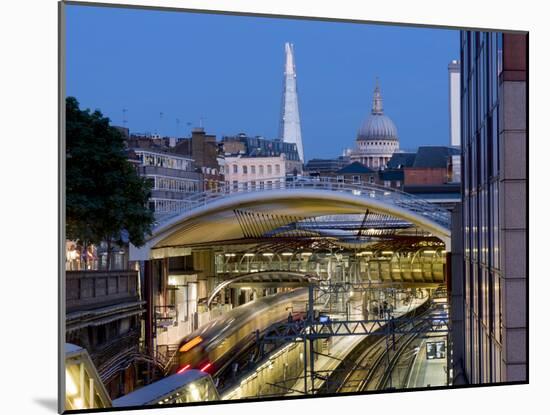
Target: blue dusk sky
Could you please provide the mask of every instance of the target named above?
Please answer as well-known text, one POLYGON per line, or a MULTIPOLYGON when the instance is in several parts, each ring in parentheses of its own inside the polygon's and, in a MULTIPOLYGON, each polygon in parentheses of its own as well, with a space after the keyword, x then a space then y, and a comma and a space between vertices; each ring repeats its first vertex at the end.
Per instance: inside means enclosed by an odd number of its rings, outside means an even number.
POLYGON ((354 145, 357 131, 362 121, 370 112, 376 77, 380 80, 385 112, 396 124, 402 149, 414 149, 421 145, 447 145, 449 138, 447 63, 459 57, 459 32, 454 30, 400 27, 396 26, 210 14, 69 5, 67 9, 66 82, 67 96, 76 96, 82 108, 99 109, 116 125, 122 125, 124 107, 130 132, 153 133, 180 137, 189 135, 192 128, 202 123, 206 131, 218 137, 240 133, 278 138, 284 63, 284 42, 294 43, 303 142, 306 159, 335 157, 354 145))

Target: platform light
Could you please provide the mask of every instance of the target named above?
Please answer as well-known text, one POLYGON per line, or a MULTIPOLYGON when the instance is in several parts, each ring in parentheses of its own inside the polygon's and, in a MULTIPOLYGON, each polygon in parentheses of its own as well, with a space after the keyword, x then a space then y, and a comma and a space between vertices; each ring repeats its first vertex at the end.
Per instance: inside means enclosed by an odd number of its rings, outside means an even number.
POLYGON ((361 256, 366 255, 371 255, 374 253, 371 251, 363 251, 358 254, 359 255, 361 256))
POLYGON ((393 253, 393 251, 382 251, 382 253, 381 251, 382 255, 392 255, 393 253))
POLYGON ((422 252, 425 254, 435 254, 436 251, 434 250, 426 250, 422 252))
POLYGON ((310 252, 302 252, 301 255, 304 256, 310 256, 313 254, 310 252))
POLYGON ((234 257, 237 255, 234 253, 226 253, 225 256, 228 257, 234 257))
POLYGON ((281 255, 286 257, 291 256, 294 254, 290 252, 283 252, 281 255))
POLYGON ((271 253, 264 253, 262 255, 267 257, 271 257, 275 254, 271 253))
POLYGON ((244 257, 252 257, 256 255, 253 253, 246 253, 245 252, 244 257))

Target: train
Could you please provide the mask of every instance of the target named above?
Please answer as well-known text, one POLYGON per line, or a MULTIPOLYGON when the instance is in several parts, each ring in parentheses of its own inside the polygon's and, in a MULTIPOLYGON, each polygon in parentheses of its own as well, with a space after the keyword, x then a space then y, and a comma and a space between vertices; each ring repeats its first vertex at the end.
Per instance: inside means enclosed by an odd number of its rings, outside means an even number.
POLYGON ((184 373, 172 375, 150 384, 117 399, 113 400, 113 406, 120 409, 129 408, 134 409, 141 406, 179 404, 193 402, 216 401, 221 400, 218 393, 209 374, 196 370, 189 370, 184 373))
POLYGON ((303 315, 308 292, 306 288, 299 288, 291 291, 265 296, 235 308, 221 316, 216 318, 193 332, 182 341, 179 348, 177 357, 178 365, 175 373, 181 373, 190 369, 197 369, 214 375, 219 370, 243 347, 248 343, 254 340, 254 332, 262 331, 271 325, 280 321, 287 321, 289 314, 293 316, 303 315))

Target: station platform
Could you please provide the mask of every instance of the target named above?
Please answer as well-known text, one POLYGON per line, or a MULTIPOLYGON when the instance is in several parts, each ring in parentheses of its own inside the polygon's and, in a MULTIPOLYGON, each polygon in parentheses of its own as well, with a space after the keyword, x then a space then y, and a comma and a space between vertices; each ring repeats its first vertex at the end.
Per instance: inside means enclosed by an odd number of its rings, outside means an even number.
POLYGON ((428 359, 427 346, 427 342, 442 341, 442 336, 428 336, 421 342, 418 353, 414 361, 407 384, 407 388, 431 387, 436 386, 447 386, 447 358, 437 359, 428 359))

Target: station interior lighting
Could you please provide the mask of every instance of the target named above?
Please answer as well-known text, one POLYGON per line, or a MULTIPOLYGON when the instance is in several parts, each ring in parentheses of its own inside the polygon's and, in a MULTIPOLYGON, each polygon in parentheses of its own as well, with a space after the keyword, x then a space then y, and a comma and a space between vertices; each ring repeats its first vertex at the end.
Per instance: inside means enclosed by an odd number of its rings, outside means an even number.
POLYGON ((264 253, 261 255, 268 257, 270 257, 274 255, 273 253, 264 253))
POLYGON ((253 253, 246 253, 245 252, 244 257, 252 257, 256 255, 253 253))
POLYGON ((310 256, 313 254, 310 252, 302 252, 301 255, 304 256, 310 256))
POLYGON ((285 256, 291 256, 294 254, 290 252, 284 252, 280 255, 285 256))
POLYGON ((426 250, 422 252, 425 254, 434 254, 437 252, 434 250, 426 250))
POLYGON ((67 368, 66 371, 66 392, 67 396, 72 397, 78 394, 78 388, 74 381, 74 380, 67 368))
POLYGON ((381 251, 382 255, 392 255, 393 253, 393 251, 382 251, 382 253, 381 251))
POLYGON ((225 256, 228 257, 234 257, 237 255, 234 253, 226 253, 225 256))

